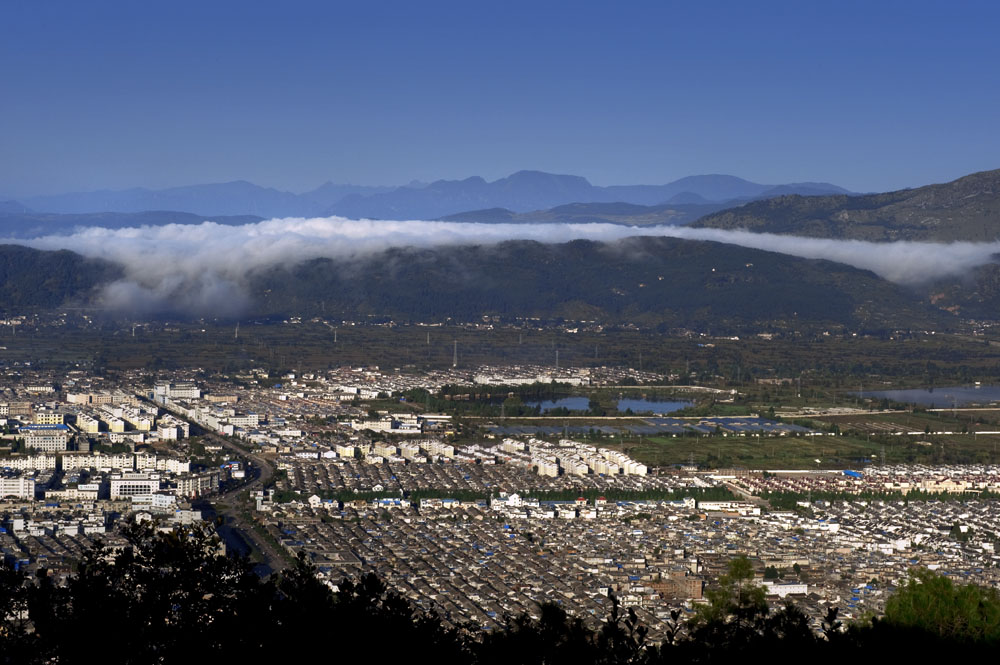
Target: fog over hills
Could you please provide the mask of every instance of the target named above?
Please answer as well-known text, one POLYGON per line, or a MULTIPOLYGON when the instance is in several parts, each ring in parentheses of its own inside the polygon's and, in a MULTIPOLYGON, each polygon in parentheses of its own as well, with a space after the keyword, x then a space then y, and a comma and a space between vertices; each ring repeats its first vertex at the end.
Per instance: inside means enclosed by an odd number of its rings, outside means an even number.
MULTIPOLYGON (((314 303, 371 294, 373 303, 391 302, 386 293, 412 293, 411 284, 420 284, 420 299, 427 312, 466 311, 454 298, 467 300, 471 307, 509 302, 501 311, 538 314, 541 305, 524 308, 502 290, 558 294, 566 300, 580 300, 600 316, 645 315, 650 307, 674 308, 668 298, 658 304, 646 294, 664 298, 671 292, 657 288, 614 286, 641 299, 634 309, 618 309, 579 295, 578 285, 592 284, 617 270, 600 251, 591 252, 585 264, 561 264, 570 254, 531 247, 532 260, 523 261, 510 249, 497 253, 504 261, 491 258, 490 251, 512 241, 532 241, 544 249, 577 240, 615 244, 637 236, 646 236, 611 255, 641 265, 649 258, 641 251, 645 241, 665 249, 670 265, 655 268, 672 285, 683 285, 684 298, 721 302, 722 293, 752 281, 777 308, 808 291, 818 304, 824 302, 821 286, 826 283, 831 300, 844 295, 851 303, 875 293, 894 294, 879 305, 901 312, 925 299, 928 283, 968 278, 978 267, 989 265, 1000 248, 997 243, 870 243, 662 225, 641 227, 621 224, 579 223, 536 224, 350 220, 341 218, 288 218, 233 225, 210 222, 114 229, 94 227, 18 241, 43 250, 69 249, 120 267, 122 278, 98 285, 94 300, 116 310, 151 313, 169 311, 198 316, 233 316, 261 311, 261 294, 271 293, 267 311, 296 303, 306 310, 314 303), (701 286, 687 282, 688 274, 706 274, 716 267, 714 253, 731 256, 738 250, 754 266, 753 252, 767 252, 769 264, 808 265, 797 259, 822 261, 807 274, 753 271, 730 282, 716 280, 701 286), (355 266, 366 279, 334 281, 324 272, 290 280, 278 277, 317 260, 332 266, 355 266), (389 270, 394 251, 410 257, 435 257, 415 263, 426 275, 403 271, 407 279, 397 283, 389 270), (456 283, 497 283, 485 268, 504 273, 505 283, 478 296, 473 293, 452 294, 456 283), (552 273, 539 273, 534 261, 552 261, 563 267, 552 273), (276 284, 265 289, 254 286, 263 274, 271 274, 276 284), (867 279, 841 280, 848 268, 867 279), (453 274, 441 274, 433 261, 453 267, 453 274), (380 295, 371 288, 379 284, 388 290, 380 295), (659 243, 662 238, 675 239, 673 244, 659 243)), ((385 310, 418 319, 418 312, 397 303, 385 310)), ((367 311, 361 301, 353 301, 352 311, 367 311)), ((644 284, 650 275, 635 273, 644 284)), ((757 302, 748 291, 745 302, 757 302)), ((838 315, 840 321, 858 320, 838 315)), ((795 311, 810 311, 800 304, 795 311)), ((735 318, 746 321, 747 312, 735 318)))
POLYGON ((563 244, 514 239, 500 243, 391 248, 336 258, 313 258, 290 264, 263 262, 242 272, 195 274, 182 261, 172 273, 146 254, 131 264, 85 258, 68 251, 41 251, 8 245, 0 246, 0 276, 20 276, 4 280, 2 311, 18 311, 26 307, 50 308, 62 304, 91 305, 130 316, 210 317, 321 316, 353 320, 390 319, 401 321, 471 321, 483 316, 556 318, 596 320, 608 325, 630 323, 658 329, 689 327, 718 331, 828 326, 875 330, 903 327, 945 327, 955 318, 923 302, 910 291, 866 271, 821 260, 809 260, 727 244, 662 237, 631 237, 604 242, 577 239, 563 244), (40 271, 51 276, 41 284, 32 276, 40 271), (140 260, 152 269, 142 275, 136 271, 140 260))
MULTIPOLYGON (((810 197, 788 196, 709 214, 696 225, 684 224, 722 204, 671 204, 652 206, 619 202, 576 202, 528 212, 496 207, 454 215, 439 221, 354 220, 343 217, 218 217, 206 222, 201 215, 169 212, 79 214, 0 213, 0 237, 43 250, 70 250, 114 267, 116 278, 96 280, 87 300, 122 312, 172 312, 195 316, 231 316, 292 310, 308 312, 318 303, 341 303, 342 312, 419 318, 420 311, 437 316, 467 316, 478 310, 525 317, 558 312, 616 320, 628 316, 657 325, 684 319, 707 321, 693 305, 700 298, 715 316, 724 309, 729 321, 791 320, 785 306, 815 321, 827 320, 809 303, 843 304, 833 319, 845 325, 880 322, 934 322, 942 310, 995 319, 1000 301, 1000 243, 981 227, 994 228, 998 172, 985 172, 946 184, 879 195, 810 197), (829 230, 812 224, 812 235, 794 234, 795 220, 760 211, 826 210, 843 237, 822 237, 829 230), (694 282, 690 276, 711 273, 719 256, 770 268, 694 282), (881 229, 880 240, 918 230, 953 242, 876 242, 850 237, 855 230, 881 229), (760 301, 745 285, 762 288, 772 302, 755 315, 738 304, 760 301), (649 285, 653 270, 674 290, 649 285), (618 263, 624 251, 639 273, 618 263), (659 257, 641 251, 646 244, 658 248, 659 257), (740 227, 748 219, 753 228, 778 232, 750 231, 740 227), (558 267, 540 272, 538 261, 558 267), (609 301, 607 287, 622 291, 609 301), (618 285, 612 278, 616 273, 628 276, 618 285), (989 241, 969 242, 966 233, 989 241), (865 214, 878 221, 857 222, 865 214)), ((522 173, 503 181, 472 183, 483 192, 497 186, 543 197, 557 191, 575 195, 590 186, 582 178, 522 173)), ((448 188, 467 192, 468 181, 408 187, 411 192, 448 188)), ((708 180, 715 187, 746 187, 730 177, 708 180)), ((86 289, 77 284, 65 292, 80 298, 86 289)), ((689 193, 692 179, 678 185, 689 193)), ((28 265, 19 254, 12 265, 28 265)))

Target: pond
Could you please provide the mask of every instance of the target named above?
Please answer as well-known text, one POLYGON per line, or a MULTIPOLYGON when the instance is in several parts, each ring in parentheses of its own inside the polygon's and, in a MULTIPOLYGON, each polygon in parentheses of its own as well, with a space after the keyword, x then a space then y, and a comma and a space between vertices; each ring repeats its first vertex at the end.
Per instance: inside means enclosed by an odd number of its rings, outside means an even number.
POLYGON ((918 389, 875 391, 865 391, 860 394, 864 397, 879 399, 886 398, 896 402, 917 404, 921 406, 935 408, 961 407, 973 405, 986 405, 1000 401, 1000 386, 971 386, 954 386, 918 389))
POLYGON ((620 399, 617 404, 617 408, 620 413, 630 409, 635 413, 647 413, 651 412, 655 415, 664 415, 678 411, 693 405, 692 401, 664 401, 628 398, 626 399, 620 399))
MULTIPOLYGON (((617 406, 619 413, 622 413, 629 409, 636 413, 651 413, 655 415, 662 415, 671 413, 691 406, 694 402, 686 401, 668 401, 626 398, 619 400, 617 406)), ((537 401, 525 401, 526 406, 539 406, 543 414, 555 409, 563 408, 573 411, 587 411, 589 407, 589 398, 581 396, 571 396, 555 400, 537 401)))

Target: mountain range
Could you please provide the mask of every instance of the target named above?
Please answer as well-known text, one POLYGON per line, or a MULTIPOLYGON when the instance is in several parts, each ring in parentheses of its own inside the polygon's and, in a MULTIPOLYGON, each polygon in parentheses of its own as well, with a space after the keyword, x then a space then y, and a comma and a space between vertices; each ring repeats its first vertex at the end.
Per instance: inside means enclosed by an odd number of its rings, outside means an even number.
MULTIPOLYGON (((995 320, 1000 309, 1000 262, 983 265, 963 276, 909 288, 898 287, 868 272, 825 261, 814 261, 730 245, 666 238, 634 238, 607 244, 586 241, 558 244, 511 241, 497 245, 438 247, 434 249, 399 248, 348 262, 320 259, 284 268, 253 272, 246 286, 254 315, 335 313, 346 318, 384 316, 404 320, 468 320, 480 315, 557 317, 615 322, 634 321, 651 327, 839 325, 858 328, 944 327, 962 317, 995 320)), ((706 177, 700 193, 687 194, 697 182, 687 179, 669 203, 575 202, 523 211, 497 205, 438 217, 445 220, 494 223, 605 222, 634 225, 691 223, 697 226, 839 239, 949 241, 993 241, 1000 237, 1000 170, 972 174, 951 182, 880 194, 806 196, 795 194, 768 199, 705 203, 706 195, 734 194, 749 186, 728 177, 706 177)), ((44 252, 0 246, 0 310, 13 311, 20 307, 48 307, 68 302, 92 302, 99 286, 123 274, 119 266, 87 260, 70 252, 44 252)), ((119 212, 64 214, 23 211, 26 205, 8 202, 0 207, 0 236, 23 238, 88 226, 111 227, 201 222, 205 216, 179 212, 119 212)), ((463 206, 486 200, 459 196, 458 192, 509 190, 538 206, 549 196, 575 196, 594 189, 580 177, 520 174, 492 183, 411 184, 406 194, 453 188, 463 206)), ((245 224, 263 219, 257 216, 214 216, 219 224, 245 224)), ((366 195, 372 200, 398 194, 398 189, 366 195)), ((342 201, 362 196, 352 191, 342 201)), ((330 198, 341 193, 331 184, 330 198)))
POLYGON ((691 176, 663 185, 594 186, 581 176, 549 174, 537 171, 521 171, 490 183, 478 176, 460 180, 440 180, 428 184, 414 183, 399 187, 370 187, 327 183, 317 189, 299 194, 261 187, 245 181, 186 186, 157 190, 139 188, 38 196, 0 203, 0 212, 36 211, 40 213, 81 214, 104 212, 134 213, 148 211, 182 211, 209 217, 251 215, 266 218, 340 215, 351 218, 393 219, 432 219, 472 210, 503 208, 520 213, 573 203, 620 202, 642 205, 719 203, 728 201, 753 199, 786 193, 817 194, 846 193, 845 189, 825 183, 759 184, 728 175, 691 176))
POLYGON ((635 226, 668 225, 685 225, 711 213, 731 207, 733 203, 681 203, 650 206, 616 202, 612 203, 570 203, 548 209, 520 213, 504 208, 494 208, 470 211, 442 217, 440 221, 483 223, 499 223, 522 224, 553 223, 579 224, 590 223, 608 223, 635 226))

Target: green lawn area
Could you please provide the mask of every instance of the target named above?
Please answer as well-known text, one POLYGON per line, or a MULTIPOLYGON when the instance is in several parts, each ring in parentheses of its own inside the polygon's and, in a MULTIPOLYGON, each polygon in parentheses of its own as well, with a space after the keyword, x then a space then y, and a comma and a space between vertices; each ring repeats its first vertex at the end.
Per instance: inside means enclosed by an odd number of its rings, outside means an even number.
POLYGON ((859 467, 865 459, 878 463, 884 450, 886 463, 1000 463, 999 435, 954 435, 950 436, 886 436, 869 438, 856 436, 779 437, 690 437, 659 437, 630 439, 617 444, 604 440, 599 445, 620 449, 639 461, 650 466, 658 466, 688 463, 692 459, 698 466, 714 468, 734 467, 784 469, 837 468, 859 467), (926 442, 932 445, 919 445, 917 441, 926 442))
POLYGON ((997 413, 993 411, 958 411, 953 415, 951 411, 933 412, 914 411, 916 412, 902 412, 861 414, 842 416, 826 416, 814 418, 818 423, 835 424, 844 432, 854 429, 864 432, 877 430, 882 426, 896 427, 910 431, 951 431, 960 432, 965 428, 971 431, 976 429, 995 431, 999 429, 996 425, 997 413))

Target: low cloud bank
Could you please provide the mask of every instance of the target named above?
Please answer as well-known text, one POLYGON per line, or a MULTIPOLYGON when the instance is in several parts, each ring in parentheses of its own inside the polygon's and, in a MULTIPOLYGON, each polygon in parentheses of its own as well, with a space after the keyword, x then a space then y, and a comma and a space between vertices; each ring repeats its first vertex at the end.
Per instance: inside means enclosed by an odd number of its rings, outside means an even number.
POLYGON ((316 258, 347 259, 365 256, 392 247, 412 246, 426 248, 453 245, 485 245, 517 239, 556 243, 578 239, 613 241, 632 236, 662 236, 727 243, 806 258, 831 260, 874 272, 884 278, 900 284, 915 284, 933 279, 967 274, 972 268, 989 262, 1000 250, 1000 243, 932 243, 910 242, 876 243, 670 226, 636 227, 608 224, 493 224, 446 222, 350 220, 335 217, 307 219, 275 219, 242 226, 222 225, 207 221, 196 225, 169 225, 119 229, 85 228, 69 235, 55 235, 14 242, 41 249, 68 249, 89 257, 105 259, 125 266, 125 278, 105 287, 102 296, 105 306, 141 313, 168 310, 221 315, 236 315, 248 305, 245 283, 254 271, 283 265, 288 266, 316 258))

